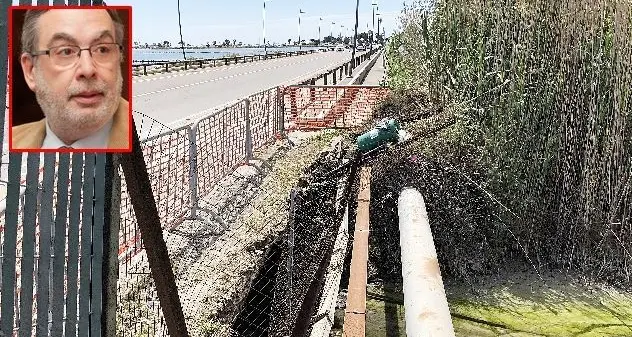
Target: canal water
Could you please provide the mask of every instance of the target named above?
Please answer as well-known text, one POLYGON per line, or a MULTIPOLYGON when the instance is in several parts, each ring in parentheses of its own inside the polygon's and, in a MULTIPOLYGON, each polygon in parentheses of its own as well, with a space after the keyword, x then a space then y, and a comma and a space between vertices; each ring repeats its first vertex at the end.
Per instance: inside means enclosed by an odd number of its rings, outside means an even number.
MULTIPOLYGON (((256 55, 265 53, 263 48, 215 48, 193 49, 185 48, 184 50, 187 59, 196 58, 204 58, 208 59, 213 58, 222 58, 231 55, 256 55)), ((138 49, 133 49, 132 57, 134 62, 151 60, 152 61, 172 61, 183 60, 184 58, 182 49, 173 48, 169 49, 148 49, 140 48, 138 49)), ((267 53, 281 52, 298 51, 299 47, 267 47, 267 53)), ((315 47, 311 47, 303 46, 300 50, 305 50, 318 49, 315 47)))

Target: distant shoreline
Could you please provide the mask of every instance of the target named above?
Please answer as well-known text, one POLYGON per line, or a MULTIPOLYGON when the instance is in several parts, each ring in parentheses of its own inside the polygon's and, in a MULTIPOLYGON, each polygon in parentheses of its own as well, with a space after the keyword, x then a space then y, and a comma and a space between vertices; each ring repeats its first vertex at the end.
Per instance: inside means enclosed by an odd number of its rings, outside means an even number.
MULTIPOLYGON (((228 46, 230 47, 217 46, 205 47, 185 47, 184 50, 203 49, 253 49, 255 48, 259 49, 263 49, 263 46, 234 46, 236 47, 228 46)), ((154 50, 182 50, 182 47, 171 47, 167 48, 163 47, 134 47, 131 49, 140 50, 147 50, 149 49, 154 50)), ((277 48, 297 48, 300 46, 289 45, 287 46, 284 45, 280 46, 267 46, 266 49, 277 48)), ((323 47, 325 46, 303 45, 300 47, 307 48, 312 48, 323 47)))

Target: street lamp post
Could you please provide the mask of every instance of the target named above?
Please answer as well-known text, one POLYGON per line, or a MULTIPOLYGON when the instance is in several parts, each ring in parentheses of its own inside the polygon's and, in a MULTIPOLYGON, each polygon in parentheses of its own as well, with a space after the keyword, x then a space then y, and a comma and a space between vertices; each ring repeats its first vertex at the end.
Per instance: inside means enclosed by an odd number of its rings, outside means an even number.
POLYGON ((299 10, 298 23, 298 41, 299 49, 300 51, 302 47, 301 44, 301 38, 300 33, 301 33, 300 29, 301 23, 301 14, 305 14, 307 12, 303 12, 300 8, 299 10))
POLYGON ((180 41, 181 46, 184 60, 186 60, 186 53, 184 47, 184 43, 182 35, 181 21, 180 6, 180 1, 178 0, 177 4, 178 10, 178 21, 179 25, 180 41))
POLYGON ((373 37, 375 33, 375 9, 378 4, 376 3, 372 3, 373 10, 372 27, 370 41, 371 46, 370 48, 371 53, 373 49, 373 37))
POLYGON ((272 1, 270 0, 264 0, 263 3, 263 35, 264 55, 264 59, 267 59, 267 50, 265 22, 266 16, 266 2, 272 1))
POLYGON ((331 22, 330 31, 330 35, 333 39, 334 36, 333 35, 333 27, 335 24, 335 22, 331 22))
POLYGON ((378 20, 377 21, 378 25, 376 38, 379 40, 380 40, 380 24, 382 20, 382 19, 380 16, 379 18, 380 14, 381 13, 377 13, 376 16, 378 16, 378 20))
POLYGON ((357 41, 358 23, 358 18, 359 0, 356 1, 355 29, 354 33, 353 46, 351 63, 351 67, 350 67, 348 76, 351 76, 352 72, 356 65, 355 64, 355 57, 357 45, 357 41))
POLYGON ((318 44, 320 47, 321 43, 321 30, 322 18, 319 18, 318 35, 318 44))
POLYGON ((343 42, 342 35, 343 30, 345 26, 344 25, 340 25, 339 34, 339 39, 341 40, 341 44, 343 42))

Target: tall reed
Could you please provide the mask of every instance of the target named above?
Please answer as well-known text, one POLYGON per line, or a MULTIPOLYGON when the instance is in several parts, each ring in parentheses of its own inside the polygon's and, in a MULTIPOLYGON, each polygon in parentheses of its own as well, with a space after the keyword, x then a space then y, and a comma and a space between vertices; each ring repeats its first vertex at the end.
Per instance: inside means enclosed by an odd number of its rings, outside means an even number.
POLYGON ((600 278, 629 282, 632 270, 632 86, 632 2, 623 0, 445 0, 431 3, 432 10, 419 10, 428 1, 416 1, 406 8, 402 16, 402 31, 391 43, 389 63, 407 71, 405 75, 395 74, 406 83, 390 83, 397 87, 423 87, 434 100, 461 103, 467 107, 464 117, 471 125, 469 138, 480 150, 480 161, 488 172, 483 185, 514 213, 503 216, 532 259, 542 266, 587 272, 600 278))

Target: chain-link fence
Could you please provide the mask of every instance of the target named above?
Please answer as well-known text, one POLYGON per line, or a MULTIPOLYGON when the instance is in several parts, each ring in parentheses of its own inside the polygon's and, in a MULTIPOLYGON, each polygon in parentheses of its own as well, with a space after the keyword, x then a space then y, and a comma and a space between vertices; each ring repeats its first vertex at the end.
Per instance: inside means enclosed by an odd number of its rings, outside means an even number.
MULTIPOLYGON (((200 205, 197 195, 206 196, 211 194, 221 180, 240 166, 254 159, 253 152, 276 138, 281 131, 278 114, 277 87, 253 95, 244 100, 220 110, 194 123, 172 130, 140 112, 135 114, 135 119, 143 121, 137 125, 139 134, 153 134, 148 129, 168 131, 145 138, 142 142, 143 152, 163 230, 174 230, 187 219, 193 221, 206 221, 199 214, 201 210, 214 215, 226 211, 221 208, 213 212, 200 205)), ((120 335, 135 335, 139 334, 166 335, 166 328, 145 253, 140 233, 126 187, 123 182, 121 197, 121 227, 119 239, 119 260, 120 264, 118 288, 119 305, 118 330, 120 335)), ((179 257, 177 246, 170 250, 179 257)))
MULTIPOLYGON (((296 322, 315 307, 319 289, 311 280, 321 277, 343 213, 340 187, 350 175, 351 159, 342 152, 326 160, 320 157, 321 150, 329 144, 333 135, 326 132, 307 141, 301 147, 287 147, 285 142, 275 142, 289 127, 285 104, 288 88, 280 87, 260 92, 177 130, 171 130, 143 141, 143 149, 169 252, 176 276, 183 310, 192 336, 225 336, 230 335, 261 336, 273 331, 290 331, 294 329, 307 329, 309 321, 296 322), (288 195, 302 175, 314 175, 306 180, 318 187, 313 190, 298 188, 294 194, 299 217, 288 222, 288 195), (314 214, 304 210, 309 207, 316 209, 314 214), (278 306, 288 301, 288 306, 278 306)), ((119 335, 167 335, 166 327, 138 230, 123 191, 122 206, 119 288, 119 335)), ((338 127, 350 127, 369 117, 371 108, 378 103, 385 90, 377 87, 350 87, 334 88, 322 87, 333 92, 354 90, 353 99, 367 101, 363 103, 349 101, 344 103, 346 110, 366 106, 352 119, 353 111, 342 113, 355 122, 342 124, 338 127)), ((313 100, 324 112, 329 111, 329 105, 347 96, 342 94, 313 100)), ((155 122, 146 126, 156 127, 155 122)))
POLYGON ((275 300, 270 312, 270 328, 266 336, 305 336, 317 320, 324 318, 312 317, 319 302, 326 270, 330 262, 337 231, 341 224, 349 198, 350 186, 354 182, 356 163, 353 152, 344 153, 341 149, 330 152, 308 167, 309 176, 292 191, 290 198, 290 219, 280 255, 279 265, 284 267, 279 268, 276 276, 273 295, 275 300))

